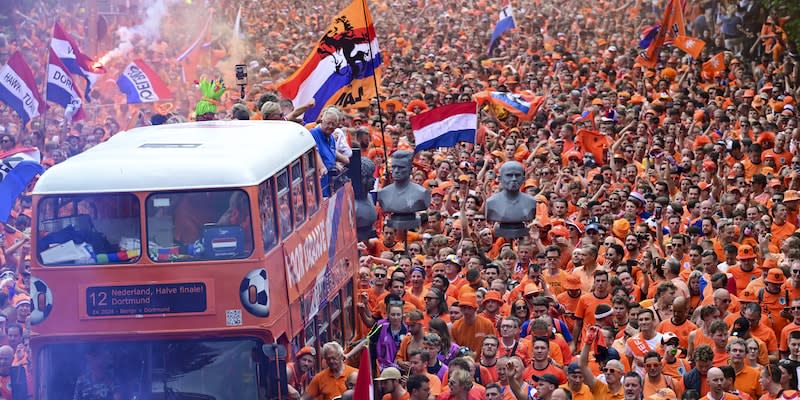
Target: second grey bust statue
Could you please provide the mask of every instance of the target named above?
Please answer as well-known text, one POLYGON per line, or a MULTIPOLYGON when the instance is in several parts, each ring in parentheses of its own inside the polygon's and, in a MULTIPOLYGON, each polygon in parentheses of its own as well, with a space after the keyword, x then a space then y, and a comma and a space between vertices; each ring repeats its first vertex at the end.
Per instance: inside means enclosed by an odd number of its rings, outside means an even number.
POLYGON ((486 216, 488 221, 498 222, 499 226, 495 233, 499 236, 507 238, 519 238, 528 234, 526 223, 534 219, 536 211, 536 200, 528 194, 520 192, 525 176, 523 165, 516 161, 506 161, 500 169, 500 182, 503 190, 491 196, 486 203, 486 216))

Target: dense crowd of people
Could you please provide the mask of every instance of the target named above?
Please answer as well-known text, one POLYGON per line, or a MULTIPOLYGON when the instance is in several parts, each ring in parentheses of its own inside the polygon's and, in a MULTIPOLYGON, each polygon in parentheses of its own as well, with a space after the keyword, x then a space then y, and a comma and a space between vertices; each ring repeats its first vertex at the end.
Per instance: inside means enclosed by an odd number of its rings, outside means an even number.
MULTIPOLYGON (((314 127, 326 170, 341 169, 351 145, 375 162, 379 188, 389 183, 386 160, 397 149, 414 149, 409 117, 440 105, 469 100, 484 91, 527 93, 544 97, 537 113, 525 120, 495 105, 481 105, 476 143, 415 154, 412 180, 430 190, 432 200, 417 231, 400 232, 377 220, 378 237, 361 244, 359 315, 363 340, 354 348, 333 342, 321 347, 322 370, 315 371, 316 349, 297 350, 287 370, 293 398, 324 400, 353 398, 358 350, 369 346, 376 369, 375 386, 384 399, 701 399, 791 399, 797 395, 800 359, 800 194, 800 131, 796 98, 800 95, 800 57, 781 27, 787 16, 768 12, 757 1, 687 3, 686 31, 707 43, 698 60, 666 45, 654 70, 636 63, 641 30, 660 21, 665 2, 633 0, 624 4, 538 1, 515 4, 516 28, 503 36, 494 54, 485 53, 500 5, 479 0, 389 3, 370 2, 384 60, 380 97, 364 108, 326 111, 314 127), (525 165, 523 191, 537 198, 536 216, 523 239, 507 240, 497 236, 483 204, 498 188, 498 170, 512 159, 525 165), (725 69, 711 71, 702 64, 721 52, 725 69), (599 154, 580 134, 590 130, 602 145, 599 154)), ((240 103, 234 89, 225 96, 218 119, 294 119, 303 113, 275 92, 275 84, 299 67, 333 15, 346 4, 314 1, 299 4, 268 1, 206 1, 230 27, 241 2, 248 41, 243 61, 251 74, 246 98, 240 103)), ((46 165, 56 164, 135 124, 188 120, 199 95, 192 82, 180 82, 180 64, 173 61, 194 33, 144 42, 131 55, 151 63, 177 95, 174 102, 132 113, 111 81, 98 83, 87 122, 66 125, 53 110, 47 126, 37 121, 24 128, 8 108, 0 110, 3 152, 22 144, 39 146, 46 165)), ((22 341, 25 319, 25 239, 30 205, 22 197, 6 230, 4 251, 9 269, 4 314, 11 322, 2 329, 15 355, 0 347, 0 381, 14 375, 3 371, 28 366, 22 341)), ((53 14, 80 38, 85 28, 67 16, 82 16, 85 10, 54 1, 21 5, 7 13, 0 62, 13 50, 22 50, 40 80, 43 61, 35 50, 46 47, 53 14)), ((208 51, 221 58, 233 51, 217 38, 208 51)), ((230 74, 207 60, 199 72, 211 76, 230 74)), ((112 18, 109 30, 138 22, 133 17, 112 18)), ((107 65, 112 72, 127 61, 120 59, 107 65)), ((176 14, 197 6, 185 2, 176 14)))

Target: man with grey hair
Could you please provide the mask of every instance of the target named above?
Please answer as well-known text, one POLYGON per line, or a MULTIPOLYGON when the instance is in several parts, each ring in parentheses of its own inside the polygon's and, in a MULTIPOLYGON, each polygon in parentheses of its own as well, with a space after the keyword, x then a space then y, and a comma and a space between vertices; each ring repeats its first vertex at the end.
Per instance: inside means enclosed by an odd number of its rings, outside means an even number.
POLYGON ((333 171, 337 161, 344 163, 349 163, 349 158, 338 152, 334 132, 339 127, 340 119, 340 115, 338 111, 335 107, 329 107, 324 110, 321 115, 319 124, 310 130, 310 132, 316 143, 318 151, 317 163, 320 170, 321 180, 321 184, 323 191, 323 196, 330 197, 331 193, 329 172, 333 171))
POLYGON ((358 370, 349 366, 344 363, 344 352, 342 346, 336 342, 328 342, 322 346, 321 354, 327 365, 326 369, 318 373, 311 381, 302 397, 302 400, 331 399, 341 395, 346 389, 346 380, 350 374, 358 370))

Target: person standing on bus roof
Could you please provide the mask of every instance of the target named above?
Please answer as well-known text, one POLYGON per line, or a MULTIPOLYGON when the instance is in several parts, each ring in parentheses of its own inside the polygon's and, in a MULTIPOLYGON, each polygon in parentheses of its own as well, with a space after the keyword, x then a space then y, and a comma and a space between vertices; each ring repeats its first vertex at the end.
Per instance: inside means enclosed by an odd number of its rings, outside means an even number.
POLYGON ((346 389, 345 382, 350 373, 358 370, 344 363, 344 351, 341 345, 336 342, 329 342, 324 344, 321 351, 323 358, 327 364, 327 368, 316 375, 311 381, 306 391, 302 396, 301 400, 331 400, 336 397, 341 395, 346 389))
POLYGON ((328 173, 333 171, 337 161, 344 163, 349 163, 349 159, 337 151, 336 146, 336 139, 333 135, 334 131, 339 127, 340 115, 338 110, 334 107, 329 107, 323 111, 319 125, 311 129, 310 131, 316 143, 318 151, 318 158, 317 162, 324 167, 320 169, 321 179, 321 184, 323 191, 323 196, 328 197, 331 195, 330 190, 330 180, 328 173))

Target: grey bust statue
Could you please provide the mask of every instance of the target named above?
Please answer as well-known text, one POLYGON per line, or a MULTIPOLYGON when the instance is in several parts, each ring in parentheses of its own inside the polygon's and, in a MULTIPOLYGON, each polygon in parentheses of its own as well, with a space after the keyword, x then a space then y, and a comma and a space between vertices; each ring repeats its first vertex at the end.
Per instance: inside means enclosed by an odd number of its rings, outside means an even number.
POLYGON ((514 161, 508 161, 501 166, 500 173, 500 180, 502 191, 491 196, 486 203, 486 216, 488 221, 498 222, 499 226, 495 233, 499 236, 507 238, 518 238, 529 234, 525 223, 534 219, 536 211, 536 201, 532 196, 520 192, 520 188, 525 178, 524 169, 521 163, 514 161))
POLYGON ((410 181, 412 166, 413 153, 401 150, 393 153, 391 157, 391 170, 394 183, 387 186, 378 192, 378 202, 384 211, 392 214, 388 223, 392 228, 408 230, 419 227, 420 221, 415 212, 427 209, 431 201, 430 191, 410 181))
POLYGON ((368 193, 372 190, 375 180, 373 175, 376 167, 373 161, 365 157, 361 157, 361 182, 362 188, 361 195, 356 197, 356 221, 358 241, 364 241, 377 236, 374 226, 377 217, 377 212, 368 193))

